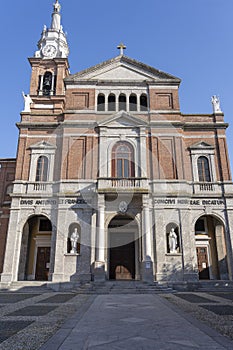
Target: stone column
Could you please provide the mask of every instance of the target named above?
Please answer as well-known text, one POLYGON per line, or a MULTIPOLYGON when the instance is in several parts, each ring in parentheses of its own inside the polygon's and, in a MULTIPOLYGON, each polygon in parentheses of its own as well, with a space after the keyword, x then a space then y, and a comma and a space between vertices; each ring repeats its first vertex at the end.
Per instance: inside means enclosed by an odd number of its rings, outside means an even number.
POLYGON ((105 250, 106 246, 105 237, 105 200, 104 195, 99 195, 98 202, 98 213, 97 220, 96 235, 97 233, 96 242, 96 255, 94 271, 94 277, 95 281, 101 281, 105 280, 105 250))
POLYGON ((146 153, 147 155, 146 148, 147 148, 146 141, 146 132, 145 128, 140 128, 140 157, 139 162, 141 170, 141 174, 136 175, 136 176, 147 177, 147 160, 146 153))
POLYGON ((57 228, 55 232, 53 229, 51 240, 51 258, 55 260, 50 262, 52 266, 53 264, 53 271, 50 277, 51 278, 53 282, 63 282, 64 280, 64 253, 67 253, 66 252, 65 248, 67 244, 68 226, 65 217, 66 219, 66 213, 67 209, 63 208, 60 207, 58 216, 57 221, 57 228))
POLYGON ((182 255, 182 259, 183 281, 194 282, 198 281, 197 260, 196 249, 194 228, 192 225, 192 216, 193 212, 188 209, 179 209, 178 212, 179 212, 180 232, 180 246, 182 255))
POLYGON ((99 178, 106 177, 107 171, 107 161, 106 156, 107 158, 106 147, 106 139, 105 132, 106 134, 106 129, 105 127, 101 127, 100 129, 99 140, 99 170, 99 178))
POLYGON ((148 196, 144 195, 143 197, 143 201, 142 222, 142 235, 143 251, 142 272, 142 277, 143 281, 149 282, 153 282, 153 275, 152 254, 152 245, 151 226, 149 200, 148 196))
POLYGON ((22 230, 20 230, 18 219, 19 217, 19 210, 11 210, 10 220, 9 225, 6 245, 4 262, 3 271, 1 275, 1 282, 5 282, 7 283, 18 280, 18 271, 20 255, 21 246, 22 230))

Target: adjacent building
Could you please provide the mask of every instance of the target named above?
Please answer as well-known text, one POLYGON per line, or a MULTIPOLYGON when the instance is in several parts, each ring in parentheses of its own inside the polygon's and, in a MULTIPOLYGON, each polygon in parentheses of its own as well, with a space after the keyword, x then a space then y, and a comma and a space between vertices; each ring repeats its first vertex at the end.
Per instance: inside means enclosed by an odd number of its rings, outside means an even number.
MULTIPOLYGON (((179 98, 180 79, 126 56, 124 44, 119 45, 118 56, 75 74, 70 74, 68 61, 69 49, 66 36, 61 25, 61 6, 57 0, 54 5, 50 28, 44 27, 36 52, 29 60, 31 67, 30 95, 24 95, 25 107, 18 125, 19 135, 16 165, 13 190, 3 271, 1 275, 1 282, 28 280, 46 280, 63 283, 68 282, 97 280, 192 281, 202 279, 231 280, 233 264, 232 256, 233 234, 233 192, 225 131, 227 127, 217 98, 213 96, 213 114, 183 114, 180 109, 179 98)), ((9 163, 3 160, 1 164, 9 163)))

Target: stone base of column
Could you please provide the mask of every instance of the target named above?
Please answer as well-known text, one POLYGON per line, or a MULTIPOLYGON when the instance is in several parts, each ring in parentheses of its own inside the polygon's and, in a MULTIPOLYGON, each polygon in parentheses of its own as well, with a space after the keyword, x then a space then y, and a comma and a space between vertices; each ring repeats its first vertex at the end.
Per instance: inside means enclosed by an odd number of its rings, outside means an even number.
POLYGON ((141 264, 141 277, 143 282, 152 283, 154 282, 153 269, 152 261, 143 261, 141 264))
POLYGON ((0 281, 4 283, 8 283, 13 281, 13 277, 12 274, 2 273, 0 276, 0 281))
POLYGON ((92 281, 91 280, 91 273, 81 274, 77 274, 79 273, 75 274, 70 277, 70 281, 73 282, 81 282, 83 283, 92 281))
POLYGON ((106 280, 105 271, 105 263, 103 262, 95 262, 93 271, 94 279, 95 282, 104 282, 106 280))
POLYGON ((56 282, 63 282, 64 280, 64 274, 53 273, 49 275, 49 281, 56 282))

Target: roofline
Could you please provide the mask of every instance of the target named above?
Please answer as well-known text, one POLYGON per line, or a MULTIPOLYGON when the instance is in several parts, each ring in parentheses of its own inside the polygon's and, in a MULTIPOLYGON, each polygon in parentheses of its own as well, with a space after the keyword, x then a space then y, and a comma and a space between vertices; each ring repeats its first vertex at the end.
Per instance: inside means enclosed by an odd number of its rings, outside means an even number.
POLYGON ((64 79, 65 82, 73 81, 76 77, 82 79, 81 77, 87 73, 93 72, 98 69, 109 64, 116 62, 116 61, 129 63, 133 64, 137 66, 140 65, 142 69, 153 74, 157 74, 161 75, 161 79, 174 81, 175 80, 180 83, 181 79, 170 74, 157 69, 153 67, 141 62, 124 55, 119 55, 115 57, 105 61, 96 65, 83 70, 77 73, 73 74, 72 74, 64 79), (163 76, 167 76, 165 77, 163 79, 163 76))
POLYGON ((0 162, 16 162, 16 158, 0 158, 0 162))

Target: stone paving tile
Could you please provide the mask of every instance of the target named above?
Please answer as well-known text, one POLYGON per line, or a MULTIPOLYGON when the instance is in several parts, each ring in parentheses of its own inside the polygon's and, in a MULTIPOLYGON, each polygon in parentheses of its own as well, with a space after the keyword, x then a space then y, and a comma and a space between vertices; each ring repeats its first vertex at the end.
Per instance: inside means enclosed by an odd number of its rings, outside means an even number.
POLYGON ((211 295, 219 297, 233 301, 233 293, 225 292, 212 292, 214 293, 210 293, 211 295))
POLYGON ((2 321, 1 319, 0 326, 0 342, 2 342, 21 330, 29 326, 32 322, 28 321, 2 321))
POLYGON ((11 313, 7 314, 7 316, 42 316, 47 314, 57 308, 57 306, 47 306, 31 305, 33 306, 28 306, 15 311, 11 313))
POLYGON ((58 295, 52 296, 36 303, 62 303, 66 302, 70 300, 74 297, 75 297, 75 294, 56 294, 58 295))
POLYGON ((233 306, 229 305, 201 305, 201 307, 218 315, 233 315, 233 306))
POLYGON ((191 293, 178 293, 180 294, 175 294, 176 296, 185 300, 192 303, 216 303, 217 301, 206 298, 199 295, 198 295, 191 293))
POLYGON ((10 294, 11 293, 0 293, 0 304, 16 303, 20 301, 22 301, 26 299, 29 299, 36 296, 41 295, 39 294, 33 294, 17 293, 18 294, 14 293, 10 294))
POLYGON ((178 297, 178 294, 183 294, 181 293, 162 295, 162 297, 171 302, 180 309, 192 316, 199 322, 199 320, 219 332, 223 335, 233 339, 233 314, 229 312, 222 314, 220 314, 221 311, 214 313, 212 308, 215 308, 216 311, 220 309, 225 306, 232 307, 232 303, 231 300, 223 299, 219 298, 215 293, 210 292, 198 292, 194 293, 202 297, 209 298, 218 302, 217 304, 206 305, 189 302, 186 300, 178 297))
POLYGON ((112 350, 126 350, 130 349, 139 350, 184 350, 191 349, 216 350, 233 349, 233 343, 228 340, 206 326, 205 327, 198 322, 195 325, 188 314, 184 317, 180 310, 174 307, 159 296, 149 294, 145 295, 132 294, 128 295, 118 294, 120 295, 97 295, 92 303, 81 318, 72 317, 77 321, 68 325, 66 322, 61 328, 40 350, 77 350, 81 349, 112 350))
MULTIPOLYGON (((11 325, 12 321, 16 325, 22 325, 22 328, 17 329, 15 325, 14 332, 8 333, 6 338, 0 338, 0 350, 37 350, 59 329, 64 321, 68 318, 72 321, 72 315, 83 307, 84 303, 88 305, 88 300, 91 296, 82 295, 78 295, 74 293, 59 293, 47 290, 47 291, 40 294, 32 294, 32 299, 28 298, 13 304, 7 304, 1 309, 5 309, 1 313, 0 320, 0 324, 7 324, 11 325), (45 305, 43 304, 47 299, 56 297, 56 295, 60 296, 65 294, 73 297, 72 302, 65 302, 64 299, 60 299, 62 303, 55 305, 45 305)), ((10 292, 6 294, 11 298, 13 293, 10 292)), ((5 333, 1 333, 1 327, 0 330, 0 336, 5 333)))

